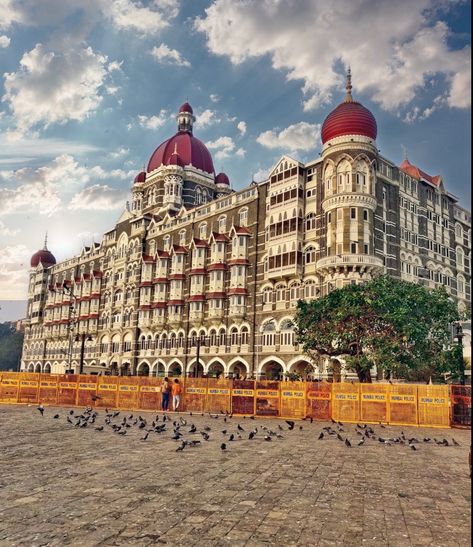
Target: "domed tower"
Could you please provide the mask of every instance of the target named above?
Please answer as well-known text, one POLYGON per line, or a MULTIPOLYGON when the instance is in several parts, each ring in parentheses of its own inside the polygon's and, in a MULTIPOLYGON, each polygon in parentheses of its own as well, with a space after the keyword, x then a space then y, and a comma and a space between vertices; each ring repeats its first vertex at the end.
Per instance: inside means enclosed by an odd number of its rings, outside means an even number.
POLYGON ((132 190, 132 211, 136 212, 140 212, 142 210, 143 202, 143 192, 144 184, 146 180, 146 171, 142 171, 137 174, 134 180, 132 190))
POLYGON ((325 216, 326 233, 321 242, 321 257, 317 262, 317 270, 324 280, 327 290, 340 287, 349 283, 370 279, 372 275, 383 271, 383 261, 374 254, 374 215, 377 205, 375 194, 375 166, 378 154, 376 145, 377 125, 373 114, 359 102, 353 100, 352 94, 351 73, 349 68, 346 80, 346 93, 344 101, 329 113, 322 126, 323 161, 322 180, 322 209, 325 216))
POLYGON ((224 172, 220 172, 215 178, 215 182, 217 189, 217 193, 216 197, 221 197, 230 193, 231 193, 231 190, 229 178, 224 172))
POLYGON ((205 144, 193 135, 193 126, 195 119, 191 105, 187 102, 180 107, 176 118, 178 126, 177 133, 159 145, 153 153, 148 163, 145 183, 143 187, 143 209, 146 213, 152 208, 157 210, 161 215, 167 211, 178 211, 182 206, 191 208, 213 199, 216 193, 215 172, 211 155, 205 144))
POLYGON ((43 309, 46 299, 49 276, 48 270, 56 264, 56 259, 47 247, 47 234, 46 234, 43 248, 34 253, 30 260, 31 271, 30 269, 28 296, 27 318, 31 324, 38 323, 43 315, 43 309))

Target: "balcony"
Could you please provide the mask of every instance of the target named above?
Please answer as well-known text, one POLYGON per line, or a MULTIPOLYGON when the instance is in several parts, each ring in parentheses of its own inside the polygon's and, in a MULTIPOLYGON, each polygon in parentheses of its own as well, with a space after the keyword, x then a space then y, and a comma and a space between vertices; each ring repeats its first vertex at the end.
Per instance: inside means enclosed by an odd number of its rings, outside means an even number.
POLYGON ((318 260, 316 266, 317 270, 326 273, 332 273, 336 271, 345 271, 349 268, 355 268, 361 272, 368 271, 366 272, 384 270, 384 265, 382 259, 371 255, 351 254, 343 254, 341 255, 337 255, 324 257, 318 260))

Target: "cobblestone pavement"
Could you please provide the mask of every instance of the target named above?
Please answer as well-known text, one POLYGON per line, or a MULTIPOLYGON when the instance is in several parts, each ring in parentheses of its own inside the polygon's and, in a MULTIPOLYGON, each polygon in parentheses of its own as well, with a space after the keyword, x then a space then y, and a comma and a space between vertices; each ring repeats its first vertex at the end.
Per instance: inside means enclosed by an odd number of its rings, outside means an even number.
MULTIPOLYGON (((371 439, 359 448, 355 425, 344 425, 342 434, 354 442, 351 448, 333 437, 317 440, 322 427, 334 424, 298 422, 291 432, 283 420, 245 419, 234 417, 230 419, 183 415, 189 424, 181 429, 188 432, 191 421, 197 425, 198 432, 184 437, 202 439, 202 446, 175 452, 179 442, 171 439, 172 433, 150 433, 147 441, 142 441, 143 431, 134 426, 122 437, 106 426, 102 432, 93 429, 103 423, 105 411, 101 410, 95 424, 77 429, 65 421, 69 410, 47 407, 43 418, 34 406, 0 406, 0 545, 86 545, 149 545, 153 544, 219 546, 260 545, 465 546, 470 544, 470 484, 468 462, 470 431, 372 426, 384 438, 398 436, 403 429, 406 436, 455 439, 461 445, 447 447, 420 443, 416 451, 401 445, 387 446, 371 439), (283 439, 274 438, 267 442, 259 431, 254 440, 247 440, 249 430, 263 425, 279 432, 278 423, 284 427, 283 439), (226 443, 229 450, 222 452, 223 428, 236 435, 238 422, 245 429, 242 440, 226 443), (211 427, 207 443, 199 433, 206 426, 211 427)), ((156 414, 140 412, 150 423, 156 414)), ((133 412, 121 412, 115 423, 133 412)))

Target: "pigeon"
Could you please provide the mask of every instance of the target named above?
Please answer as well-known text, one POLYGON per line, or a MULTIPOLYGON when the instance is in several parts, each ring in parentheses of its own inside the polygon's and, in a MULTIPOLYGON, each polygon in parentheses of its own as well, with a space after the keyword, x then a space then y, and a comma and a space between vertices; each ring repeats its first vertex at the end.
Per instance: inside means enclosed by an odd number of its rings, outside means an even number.
POLYGON ((181 451, 183 451, 186 445, 187 444, 183 441, 181 445, 176 449, 176 452, 181 451))
POLYGON ((69 413, 69 415, 73 415, 74 414, 74 410, 70 410, 69 413))
POLYGON ((228 440, 230 441, 234 441, 234 434, 231 434, 228 440))
POLYGON ((196 426, 193 424, 192 424, 190 429, 189 432, 190 433, 195 433, 197 430, 196 426))
POLYGON ((270 441, 272 440, 271 437, 272 436, 266 435, 264 437, 265 442, 266 441, 270 441))
POLYGON ((45 410, 43 405, 41 403, 37 408, 37 410, 41 413, 42 417, 44 414, 44 410, 45 410))
POLYGON ((226 435, 227 434, 227 430, 225 429, 226 430, 222 430, 222 434, 226 435))
POLYGON ((457 446, 461 446, 460 445, 453 437, 452 440, 453 445, 457 446))
POLYGON ((320 440, 324 438, 324 434, 325 433, 321 432, 318 437, 318 440, 320 440))
POLYGON ((204 427, 204 429, 206 432, 210 432, 211 430, 212 429, 208 426, 204 427))
POLYGON ((255 434, 254 430, 253 432, 252 430, 249 434, 248 439, 250 440, 254 438, 255 434))
POLYGON ((71 424, 73 424, 72 419, 71 421, 70 416, 67 417, 67 422, 71 424))
POLYGON ((310 417, 310 422, 312 425, 313 421, 313 417, 310 417))
POLYGON ((303 425, 299 426, 299 430, 303 430, 303 426, 301 426, 303 425))
POLYGON ((294 421, 290 421, 286 420, 287 425, 288 423, 288 428, 289 430, 293 430, 295 425, 295 422, 294 421))
POLYGON ((224 443, 222 443, 220 447, 222 451, 225 451, 227 448, 226 444, 224 443))
POLYGON ((209 435, 205 432, 201 432, 201 434, 205 441, 208 441, 209 439, 209 435))
POLYGON ((58 419, 60 417, 59 414, 55 414, 53 418, 56 419, 58 419))
POLYGON ((142 429, 146 427, 146 421, 142 421, 142 423, 141 421, 138 427, 140 429, 142 429))
POLYGON ((253 415, 249 417, 250 419, 254 420, 255 418, 255 416, 253 415))
POLYGON ((364 444, 365 440, 363 437, 357 444, 358 446, 362 446, 364 444))
POLYGON ((352 446, 349 440, 347 439, 345 439, 345 444, 347 447, 351 447, 352 446))
POLYGON ((241 427, 239 423, 237 426, 237 429, 240 431, 244 431, 244 428, 241 427))
POLYGON ((105 426, 98 426, 100 427, 96 427, 95 430, 98 431, 103 431, 104 427, 105 426))
POLYGON ((144 441, 146 441, 149 435, 149 431, 147 431, 145 435, 142 439, 144 441))
POLYGON ((410 446, 411 450, 415 451, 418 449, 414 446, 416 445, 411 444, 410 446))
POLYGON ((344 426, 342 425, 344 424, 339 421, 337 422, 339 426, 344 426))
POLYGON ((337 434, 337 439, 343 442, 344 440, 342 436, 338 433, 337 434))

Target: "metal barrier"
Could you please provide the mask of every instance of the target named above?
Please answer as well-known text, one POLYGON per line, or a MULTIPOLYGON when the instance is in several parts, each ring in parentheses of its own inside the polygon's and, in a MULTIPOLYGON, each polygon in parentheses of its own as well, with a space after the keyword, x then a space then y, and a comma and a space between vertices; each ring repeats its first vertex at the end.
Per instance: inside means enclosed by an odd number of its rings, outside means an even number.
POLYGON ((451 408, 451 425, 455 427, 471 427, 471 386, 452 385, 450 390, 451 408))
MULTIPOLYGON (((471 426, 471 386, 392 384, 377 383, 373 384, 345 383, 236 380, 205 378, 179 378, 183 391, 179 410, 193 412, 232 413, 236 415, 251 415, 300 419, 308 417, 318 420, 332 419, 343 422, 386 423, 395 425, 422 426, 430 427, 471 426)), ((128 376, 60 375, 29 373, 1 372, 0 377, 0 403, 24 403, 33 404, 44 403, 50 405, 151 410, 160 410, 162 378, 128 376)))
POLYGON ((306 382, 306 415, 316 420, 330 420, 332 413, 332 406, 331 402, 332 396, 332 384, 327 382, 306 382))
POLYGON ((418 385, 418 409, 419 425, 433 427, 450 427, 450 409, 449 386, 445 385, 418 385))

